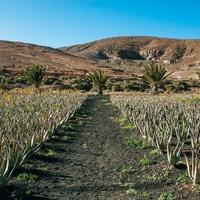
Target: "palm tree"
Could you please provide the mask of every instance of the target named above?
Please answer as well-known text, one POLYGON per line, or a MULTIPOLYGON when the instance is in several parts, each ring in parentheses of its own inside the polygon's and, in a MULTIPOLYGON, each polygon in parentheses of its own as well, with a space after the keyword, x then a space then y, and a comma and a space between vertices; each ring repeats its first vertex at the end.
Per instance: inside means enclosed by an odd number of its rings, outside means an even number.
POLYGON ((106 75, 105 71, 101 70, 94 70, 93 69, 92 74, 88 74, 88 75, 90 79, 93 83, 94 85, 98 87, 98 94, 103 94, 103 88, 104 88, 108 78, 107 73, 106 75))
POLYGON ((157 94, 158 92, 158 85, 165 80, 168 76, 172 74, 173 72, 170 73, 166 75, 167 71, 165 67, 161 66, 162 65, 158 66, 157 64, 152 64, 154 63, 150 64, 150 66, 145 66, 143 70, 141 70, 141 72, 147 80, 152 86, 152 90, 153 94, 157 94))
POLYGON ((46 79, 47 77, 46 72, 47 68, 43 68, 43 67, 37 64, 35 64, 31 66, 22 71, 22 78, 31 84, 33 84, 36 89, 37 90, 35 91, 40 93, 41 91, 40 87, 46 79))

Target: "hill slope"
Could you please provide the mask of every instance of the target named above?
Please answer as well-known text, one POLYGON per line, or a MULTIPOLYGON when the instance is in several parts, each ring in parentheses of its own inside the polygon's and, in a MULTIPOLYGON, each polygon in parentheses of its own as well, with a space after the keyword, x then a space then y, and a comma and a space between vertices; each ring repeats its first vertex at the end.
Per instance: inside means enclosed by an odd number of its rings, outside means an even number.
POLYGON ((95 61, 102 65, 106 65, 113 68, 124 70, 128 74, 136 72, 144 65, 148 64, 151 61, 157 62, 159 64, 165 65, 169 71, 176 71, 171 77, 181 76, 188 79, 191 78, 197 78, 196 72, 200 67, 200 40, 184 40, 172 39, 149 37, 116 37, 114 38, 109 38, 88 43, 84 44, 67 47, 60 48, 60 50, 73 55, 78 56, 95 61))
POLYGON ((42 46, 31 44, 16 42, 0 41, 0 67, 6 71, 12 73, 17 73, 26 67, 37 63, 44 66, 44 67, 48 66, 49 71, 59 75, 82 75, 86 73, 85 69, 90 70, 97 66, 96 62, 92 61, 65 53, 60 50, 42 46))
POLYGON ((48 66, 49 71, 55 74, 60 75, 83 76, 89 71, 96 68, 104 68, 111 76, 121 76, 126 77, 138 74, 142 66, 149 64, 149 62, 153 61, 166 66, 168 71, 176 71, 170 76, 174 78, 180 76, 185 79, 198 78, 196 71, 200 70, 200 40, 183 40, 148 37, 116 37, 114 38, 109 38, 78 45, 56 49, 37 45, 18 42, 0 41, 0 67, 5 71, 12 73, 18 73, 23 69, 35 63, 45 66, 48 66))

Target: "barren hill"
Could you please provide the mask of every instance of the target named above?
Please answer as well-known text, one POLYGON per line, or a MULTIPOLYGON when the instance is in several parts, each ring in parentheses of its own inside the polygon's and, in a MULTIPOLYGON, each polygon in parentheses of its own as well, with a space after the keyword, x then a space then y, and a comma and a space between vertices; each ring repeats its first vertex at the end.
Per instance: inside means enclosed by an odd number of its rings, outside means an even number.
POLYGON ((147 64, 151 61, 157 62, 159 64, 165 65, 168 71, 175 71, 172 76, 173 77, 182 76, 180 77, 188 79, 193 78, 197 78, 196 71, 200 69, 200 40, 185 40, 171 39, 151 37, 116 37, 114 38, 109 38, 88 43, 84 44, 67 47, 60 48, 60 50, 73 55, 78 56, 98 62, 101 65, 105 65, 108 67, 124 71, 127 74, 137 73, 141 67, 147 64))
POLYGON ((152 61, 165 66, 169 72, 172 71, 176 71, 170 76, 175 78, 179 76, 186 79, 194 78, 198 78, 196 71, 200 70, 200 40, 186 40, 170 39, 150 37, 116 37, 114 38, 109 38, 91 42, 89 43, 60 48, 56 49, 49 47, 42 46, 18 42, 0 41, 0 68, 11 73, 17 73, 23 69, 35 63, 45 66, 48 66, 48 70, 58 75, 64 75, 81 76, 95 68, 101 68, 106 70, 110 75, 128 77, 133 76, 138 74, 143 65, 147 65, 152 61))
POLYGON ((18 42, 0 41, 0 68, 7 72, 13 73, 17 73, 26 67, 37 63, 45 67, 48 66, 48 70, 54 74, 61 75, 82 75, 86 73, 86 71, 92 69, 97 66, 96 62, 92 61, 65 53, 58 49, 31 44, 24 43, 18 42))

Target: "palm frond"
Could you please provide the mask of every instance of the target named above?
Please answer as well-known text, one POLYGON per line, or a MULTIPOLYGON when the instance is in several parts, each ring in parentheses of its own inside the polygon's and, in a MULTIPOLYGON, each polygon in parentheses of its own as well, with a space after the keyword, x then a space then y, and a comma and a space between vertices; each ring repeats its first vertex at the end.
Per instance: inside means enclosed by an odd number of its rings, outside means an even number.
POLYGON ((153 92, 155 95, 158 91, 158 85, 165 80, 168 76, 172 74, 174 72, 169 72, 171 73, 167 74, 166 75, 167 71, 165 67, 160 65, 159 67, 157 64, 150 64, 150 66, 144 66, 144 68, 141 72, 149 83, 152 85, 153 85, 153 92))
POLYGON ((141 72, 149 82, 154 84, 159 83, 166 79, 167 77, 173 73, 173 72, 170 73, 166 75, 167 71, 165 67, 161 66, 159 66, 156 64, 150 64, 150 66, 144 66, 144 68, 141 72))
POLYGON ((103 85, 101 86, 105 85, 106 82, 108 78, 107 73, 106 75, 105 71, 101 70, 94 70, 93 69, 92 74, 89 75, 89 77, 94 84, 98 86, 99 85, 103 85))
POLYGON ((42 84, 46 79, 47 77, 46 72, 47 68, 45 68, 37 64, 35 64, 31 66, 22 71, 21 75, 22 79, 26 80, 26 81, 35 86, 36 90, 40 90, 39 89, 42 84))
POLYGON ((105 71, 99 69, 97 70, 92 70, 92 73, 90 74, 89 75, 90 80, 94 83, 94 85, 98 87, 100 93, 102 93, 102 89, 105 85, 108 79, 108 77, 105 71))

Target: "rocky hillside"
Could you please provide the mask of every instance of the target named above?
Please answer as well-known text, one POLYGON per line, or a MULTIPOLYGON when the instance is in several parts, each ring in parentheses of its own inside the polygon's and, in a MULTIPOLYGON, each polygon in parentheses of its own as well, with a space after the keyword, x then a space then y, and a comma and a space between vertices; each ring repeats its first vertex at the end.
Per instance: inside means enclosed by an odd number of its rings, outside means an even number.
POLYGON ((54 49, 50 47, 46 47, 32 44, 22 43, 18 42, 0 41, 0 69, 4 72, 15 74, 19 73, 23 69, 35 63, 37 63, 45 67, 48 66, 48 71, 56 75, 76 75, 80 76, 85 74, 87 71, 92 69, 97 66, 96 62, 92 61, 65 53, 58 49, 54 49))
POLYGON ((175 71, 172 76, 173 78, 179 77, 187 79, 194 78, 198 78, 196 71, 200 70, 200 40, 186 40, 170 39, 150 37, 117 37, 113 38, 109 38, 88 43, 84 44, 67 47, 60 48, 63 52, 88 59, 96 62, 100 65, 105 66, 114 70, 119 73, 130 75, 131 74, 138 73, 141 67, 148 64, 151 61, 159 63, 157 64, 165 65, 168 71, 175 71))
POLYGON ((152 61, 165 66, 169 72, 172 71, 176 71, 170 76, 173 78, 180 77, 185 79, 198 78, 196 73, 200 68, 200 40, 183 40, 169 39, 150 37, 115 37, 91 42, 89 43, 56 49, 37 45, 18 42, 0 41, 0 71, 11 73, 18 73, 23 69, 35 63, 48 67, 49 72, 58 75, 83 76, 89 71, 98 68, 105 69, 111 76, 118 77, 131 77, 139 74, 142 67, 152 61))

